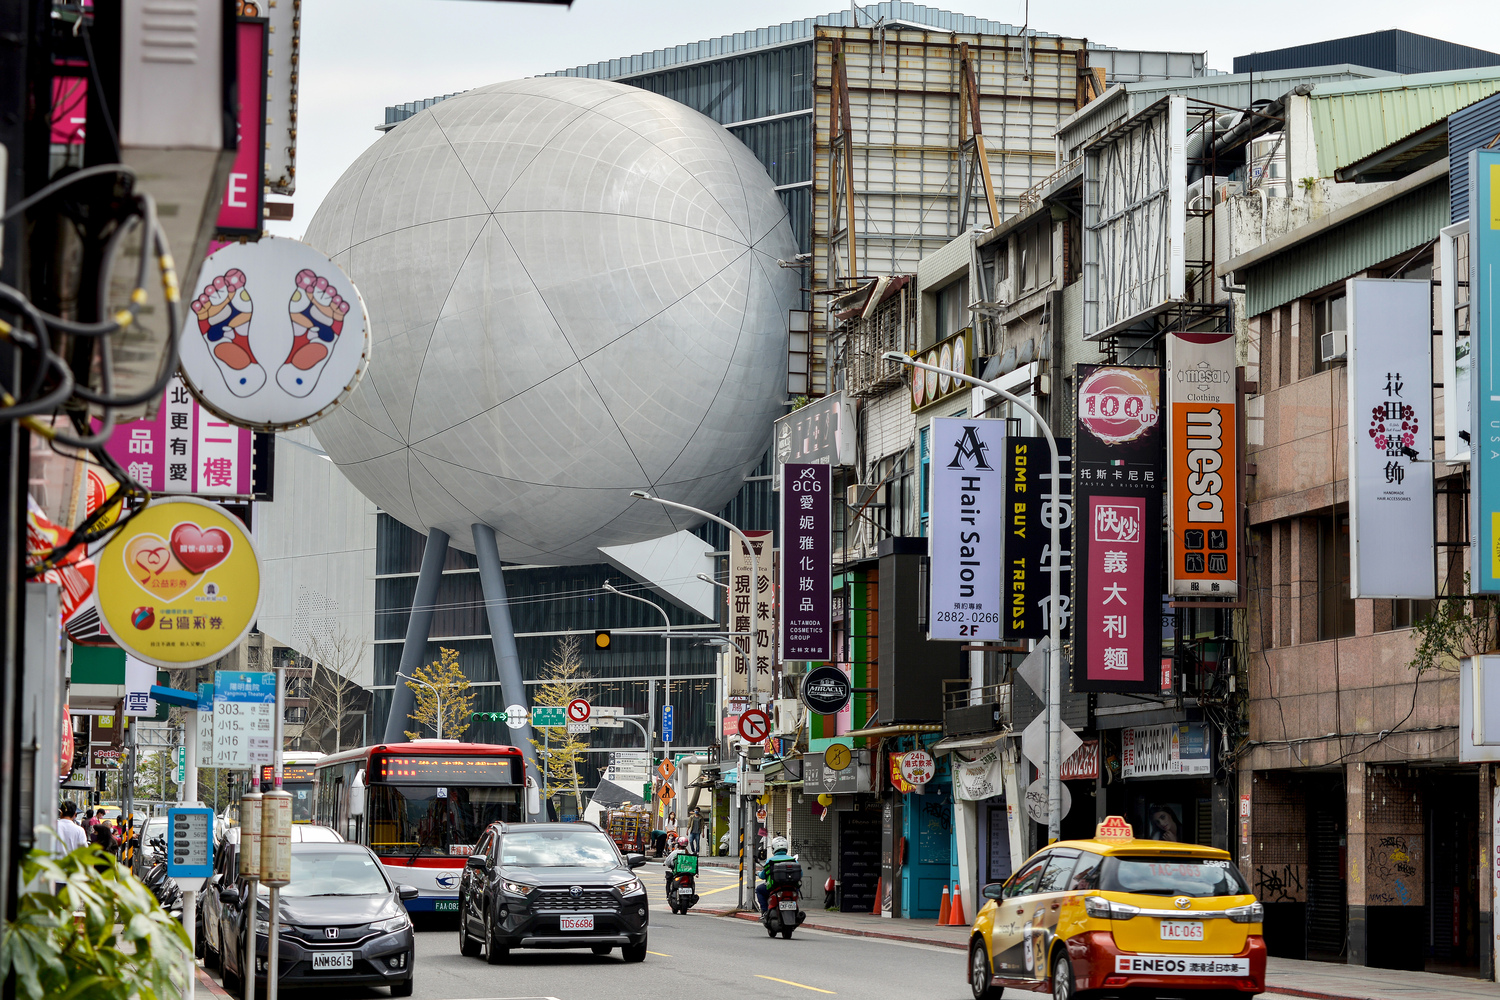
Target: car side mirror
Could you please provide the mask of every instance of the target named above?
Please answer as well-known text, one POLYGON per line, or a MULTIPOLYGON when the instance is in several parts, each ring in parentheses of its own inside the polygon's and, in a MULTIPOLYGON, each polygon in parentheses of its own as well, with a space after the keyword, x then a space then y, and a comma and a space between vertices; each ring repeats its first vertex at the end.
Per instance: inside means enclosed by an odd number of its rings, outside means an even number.
POLYGON ((1004 883, 992 883, 984 886, 982 890, 982 894, 986 899, 993 900, 998 900, 1002 898, 1004 889, 1004 883))
POLYGON ((641 867, 646 864, 646 857, 642 854, 637 854, 633 853, 626 856, 627 863, 629 868, 633 869, 641 867))
POLYGON ((411 885, 398 884, 396 888, 399 900, 405 901, 418 898, 420 894, 419 889, 411 885))
POLYGON ((465 863, 465 867, 480 870, 487 870, 488 866, 488 857, 484 854, 470 854, 465 863))
POLYGON ((227 906, 234 906, 238 904, 240 900, 240 895, 237 888, 231 886, 223 889, 220 893, 220 897, 221 903, 227 906))

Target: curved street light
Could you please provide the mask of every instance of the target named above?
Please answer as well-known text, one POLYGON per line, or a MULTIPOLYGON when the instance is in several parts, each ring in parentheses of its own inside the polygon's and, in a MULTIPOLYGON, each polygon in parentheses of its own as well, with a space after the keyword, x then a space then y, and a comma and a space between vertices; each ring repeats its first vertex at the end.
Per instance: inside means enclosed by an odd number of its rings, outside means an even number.
MULTIPOLYGON (((1053 555, 1049 569, 1050 586, 1047 688, 1047 731, 1048 757, 1046 770, 1048 806, 1048 843, 1058 841, 1061 813, 1061 676, 1060 541, 1061 519, 1054 509, 1050 527, 1050 550, 1053 555)), ((1031 404, 996 384, 956 371, 920 362, 900 352, 889 351, 882 354, 884 360, 939 374, 990 391, 1017 406, 1033 418, 1046 440, 1050 455, 1053 505, 1057 504, 1061 489, 1060 454, 1056 439, 1049 424, 1031 404)))
MULTIPOLYGON (((668 614, 662 606, 640 596, 619 590, 611 583, 607 581, 603 585, 604 590, 618 596, 638 601, 655 609, 664 619, 666 632, 665 639, 666 644, 665 663, 665 696, 664 705, 671 706, 671 622, 668 614)), ((650 755, 650 763, 654 765, 654 748, 656 721, 654 717, 654 705, 650 704, 654 700, 648 692, 648 724, 650 737, 648 747, 650 755)), ((650 681, 651 689, 654 690, 654 681, 650 681)), ((664 744, 669 741, 663 739, 664 744)))
POLYGON ((436 733, 436 739, 442 739, 442 725, 443 719, 441 695, 438 689, 429 682, 397 671, 396 676, 405 679, 411 683, 422 684, 432 691, 435 699, 436 707, 436 723, 435 727, 436 733))

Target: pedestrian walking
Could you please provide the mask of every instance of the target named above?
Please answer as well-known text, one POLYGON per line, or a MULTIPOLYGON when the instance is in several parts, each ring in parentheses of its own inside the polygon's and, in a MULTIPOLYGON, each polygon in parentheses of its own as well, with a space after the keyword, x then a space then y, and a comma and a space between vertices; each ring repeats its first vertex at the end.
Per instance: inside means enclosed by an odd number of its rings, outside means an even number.
POLYGON ((701 809, 695 808, 689 822, 689 850, 695 855, 699 855, 702 832, 705 824, 701 809))
POLYGON ((88 839, 82 827, 76 822, 77 810, 76 804, 70 800, 64 800, 59 806, 59 818, 57 830, 60 843, 59 854, 71 853, 74 849, 87 845, 88 839))

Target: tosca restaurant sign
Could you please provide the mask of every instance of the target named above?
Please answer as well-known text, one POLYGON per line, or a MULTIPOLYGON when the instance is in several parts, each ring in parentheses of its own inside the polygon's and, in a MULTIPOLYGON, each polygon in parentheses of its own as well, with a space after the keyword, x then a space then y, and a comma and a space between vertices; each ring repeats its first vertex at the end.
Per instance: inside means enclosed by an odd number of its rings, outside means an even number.
POLYGON ((934 418, 931 424, 932 457, 931 524, 930 536, 931 594, 930 638, 935 640, 994 641, 1001 639, 1001 574, 1005 489, 1005 421, 986 419, 934 418))
POLYGON ((1078 365, 1077 425, 1074 440, 1074 485, 1080 530, 1075 531, 1075 567, 1074 691, 1155 692, 1158 682, 1156 666, 1160 653, 1160 579, 1162 459, 1162 372, 1160 368, 1078 365))
POLYGON ((781 495, 784 552, 780 561, 781 579, 780 650, 783 661, 825 661, 832 658, 831 560, 832 492, 831 467, 826 464, 786 463, 781 495))

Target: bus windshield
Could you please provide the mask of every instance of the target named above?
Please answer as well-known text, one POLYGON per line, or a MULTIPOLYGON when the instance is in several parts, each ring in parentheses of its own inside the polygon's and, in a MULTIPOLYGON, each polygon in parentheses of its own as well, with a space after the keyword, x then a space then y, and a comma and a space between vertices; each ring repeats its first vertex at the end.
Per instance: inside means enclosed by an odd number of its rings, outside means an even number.
POLYGON ((369 846, 382 856, 445 857, 468 855, 489 824, 498 821, 518 822, 524 819, 521 787, 430 786, 373 784, 368 787, 368 818, 369 846))

